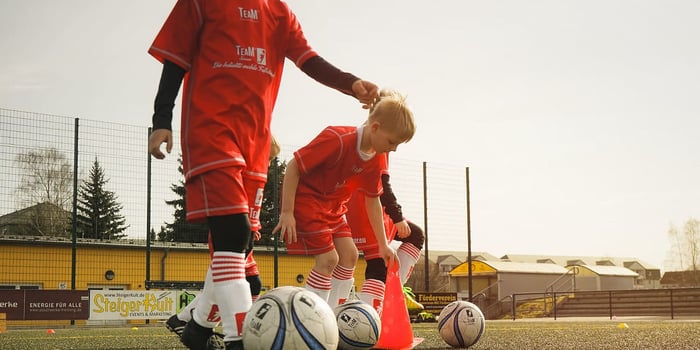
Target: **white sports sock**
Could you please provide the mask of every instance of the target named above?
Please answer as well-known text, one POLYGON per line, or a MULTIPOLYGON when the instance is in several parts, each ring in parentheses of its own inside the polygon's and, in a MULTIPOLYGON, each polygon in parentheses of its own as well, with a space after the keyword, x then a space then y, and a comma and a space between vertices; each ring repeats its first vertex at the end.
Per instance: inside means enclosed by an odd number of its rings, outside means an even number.
MULTIPOLYGON (((192 304, 196 302, 196 304, 191 307, 194 309, 191 316, 197 324, 203 327, 210 328, 214 328, 219 324, 220 320, 218 309, 218 306, 213 303, 214 295, 213 284, 211 267, 209 267, 206 274, 205 279, 204 287, 202 291, 195 299, 192 304)), ((185 320, 182 314, 184 310, 178 315, 178 319, 185 320)), ((190 316, 185 316, 189 318, 190 316)))
POLYGON ((319 296, 326 301, 328 301, 331 288, 331 277, 322 274, 312 269, 309 274, 305 288, 313 292, 319 296))
POLYGON ((348 298, 354 282, 353 272, 354 274, 354 268, 347 268, 336 264, 331 276, 331 288, 328 299, 328 303, 331 307, 333 309, 340 304, 344 303, 348 298))
POLYGON ((370 305, 381 315, 383 301, 384 297, 385 283, 379 280, 373 279, 369 279, 365 281, 359 294, 360 300, 370 305))

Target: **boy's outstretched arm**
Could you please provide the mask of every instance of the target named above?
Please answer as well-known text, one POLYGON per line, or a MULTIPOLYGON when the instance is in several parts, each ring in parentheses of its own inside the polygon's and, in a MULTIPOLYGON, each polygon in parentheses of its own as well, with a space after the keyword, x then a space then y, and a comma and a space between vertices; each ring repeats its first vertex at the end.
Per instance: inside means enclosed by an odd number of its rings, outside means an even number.
POLYGON ((409 236, 411 232, 410 227, 403 216, 401 205, 398 202, 391 186, 390 181, 390 175, 387 173, 381 175, 382 184, 383 188, 383 192, 380 196, 380 201, 386 212, 394 223, 397 230, 397 236, 400 238, 404 238, 409 236))
POLYGON ((373 230, 378 245, 379 253, 387 266, 395 261, 398 262, 398 259, 394 250, 387 241, 386 236, 383 219, 383 209, 379 197, 375 197, 365 196, 366 207, 368 218, 373 230))

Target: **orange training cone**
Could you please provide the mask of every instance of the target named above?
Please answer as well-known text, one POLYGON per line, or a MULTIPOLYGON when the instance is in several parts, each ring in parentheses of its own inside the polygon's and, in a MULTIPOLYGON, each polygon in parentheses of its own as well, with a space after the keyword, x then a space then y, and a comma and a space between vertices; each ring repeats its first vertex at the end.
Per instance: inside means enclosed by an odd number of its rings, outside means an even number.
POLYGON ((413 343, 413 334, 402 286, 400 280, 398 269, 398 263, 395 262, 389 265, 387 273, 384 298, 381 317, 381 330, 379 339, 374 348, 383 349, 410 349, 413 343))

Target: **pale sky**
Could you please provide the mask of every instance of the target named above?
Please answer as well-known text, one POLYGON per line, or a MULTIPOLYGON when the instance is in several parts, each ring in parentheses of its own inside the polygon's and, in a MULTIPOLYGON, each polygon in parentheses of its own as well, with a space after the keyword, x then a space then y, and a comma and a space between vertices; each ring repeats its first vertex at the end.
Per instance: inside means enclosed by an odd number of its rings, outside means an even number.
MULTIPOLYGON (((693 0, 480 1, 458 0, 442 1, 288 0, 298 17, 312 46, 330 62, 361 77, 405 93, 415 111, 418 133, 392 157, 470 170, 472 249, 500 256, 507 254, 534 254, 637 257, 664 270, 674 268, 666 260, 669 249, 668 230, 671 224, 681 228, 689 218, 700 219, 700 25, 700 2, 693 0)), ((0 0, 0 108, 148 126, 161 66, 145 52, 176 1, 32 0, 0 0)), ((320 85, 287 63, 272 129, 283 145, 302 146, 327 125, 357 125, 366 116, 353 99, 320 85)), ((430 237, 430 250, 467 250, 464 229, 458 226, 452 234, 437 230, 430 237)), ((422 184, 400 186, 399 198, 421 198, 422 184)), ((416 176, 392 171, 395 182, 416 176)), ((423 208, 412 208, 406 212, 420 214, 423 208)))

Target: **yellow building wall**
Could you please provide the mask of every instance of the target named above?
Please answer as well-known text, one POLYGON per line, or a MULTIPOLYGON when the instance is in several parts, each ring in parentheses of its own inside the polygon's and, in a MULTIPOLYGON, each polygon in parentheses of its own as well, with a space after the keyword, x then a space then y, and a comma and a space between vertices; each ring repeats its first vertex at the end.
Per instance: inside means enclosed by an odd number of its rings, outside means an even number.
MULTIPOLYGON (((60 289, 62 285, 67 289, 71 289, 71 266, 72 254, 70 244, 60 245, 0 244, 2 259, 0 263, 0 284, 28 284, 37 285, 42 289, 60 289)), ((75 289, 82 290, 87 289, 88 285, 123 286, 127 289, 145 289, 146 248, 140 246, 130 247, 78 246, 76 250, 76 274, 75 289), (106 280, 105 273, 109 270, 114 271, 114 280, 106 280)), ((209 262, 209 251, 204 249, 166 249, 158 247, 152 248, 150 262, 150 279, 170 281, 203 281, 209 262)), ((289 255, 279 252, 278 261, 278 285, 303 286, 314 261, 312 256, 289 255), (297 282, 298 274, 303 275, 303 282, 297 282)), ((274 283, 274 253, 257 250, 254 254, 264 287, 271 289, 274 283)), ((366 263, 360 259, 355 270, 355 286, 359 289, 364 281, 364 271, 366 263)))
MULTIPOLYGON (((588 268, 581 266, 577 266, 576 269, 576 275, 582 277, 598 277, 599 275, 593 271, 588 268)), ((571 266, 566 267, 571 269, 571 266)))
MULTIPOLYGON (((0 242, 0 285, 30 285, 37 286, 41 289, 71 289, 71 273, 72 247, 70 243, 11 243, 0 242)), ((76 250, 75 290, 85 290, 95 286, 122 288, 129 290, 145 290, 146 247, 140 246, 92 246, 79 244, 76 250), (108 281, 104 274, 109 270, 114 271, 114 278, 108 281)), ((151 251, 150 264, 150 279, 169 281, 203 281, 209 262, 209 253, 207 249, 192 249, 153 247, 151 251)), ((304 286, 314 260, 312 256, 289 255, 280 252, 278 256, 278 286, 304 286), (298 283, 297 278, 301 273, 303 280, 298 283)), ((271 289, 274 285, 274 252, 257 251, 253 254, 257 262, 264 289, 271 289)), ((354 284, 358 291, 364 282, 365 262, 362 258, 358 262, 354 274, 355 280, 354 284)), ((46 324, 46 321, 8 321, 8 325, 21 325, 46 324)), ((68 321, 51 321, 50 324, 59 325, 69 324, 68 321)), ((84 321, 77 320, 75 324, 84 324, 84 321)), ((129 323, 143 323, 137 320, 129 323)))

